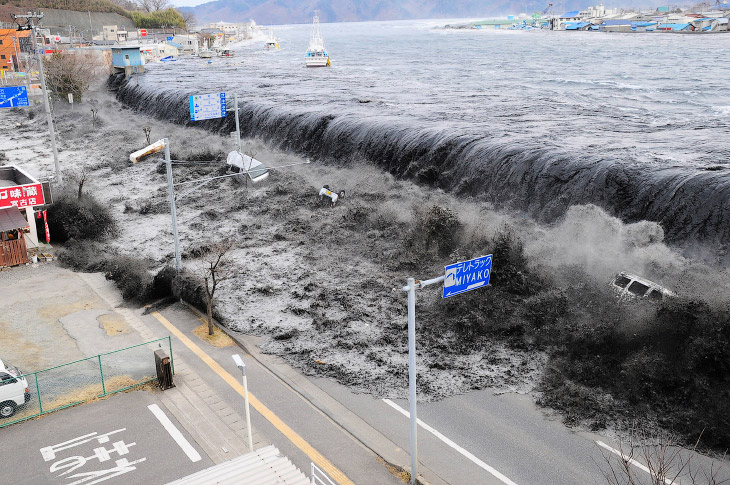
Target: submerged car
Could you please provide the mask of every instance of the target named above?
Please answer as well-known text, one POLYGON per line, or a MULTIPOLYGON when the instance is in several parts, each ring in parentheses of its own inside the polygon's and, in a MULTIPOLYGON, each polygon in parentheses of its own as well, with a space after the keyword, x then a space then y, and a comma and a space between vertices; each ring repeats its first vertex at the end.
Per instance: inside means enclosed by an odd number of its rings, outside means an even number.
POLYGON ((676 297, 676 294, 664 287, 656 283, 649 280, 633 274, 625 272, 620 272, 613 280, 611 284, 621 298, 625 297, 630 298, 645 298, 651 300, 660 301, 666 298, 676 297))
POLYGON ((30 401, 30 394, 27 381, 20 371, 14 366, 8 363, 0 360, 0 418, 8 418, 14 415, 18 407, 23 405, 30 401))

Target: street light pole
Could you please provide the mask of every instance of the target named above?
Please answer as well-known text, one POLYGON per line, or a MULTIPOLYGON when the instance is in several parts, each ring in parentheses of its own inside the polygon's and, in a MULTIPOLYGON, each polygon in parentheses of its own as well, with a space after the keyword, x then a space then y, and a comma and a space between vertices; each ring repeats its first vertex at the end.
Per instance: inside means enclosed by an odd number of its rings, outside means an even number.
POLYGON ((29 13, 25 15, 14 15, 13 19, 26 19, 27 23, 31 30, 32 43, 35 55, 37 56, 40 77, 43 94, 45 110, 50 133, 52 149, 57 180, 59 184, 63 183, 62 175, 59 163, 55 132, 50 106, 48 93, 44 76, 42 56, 38 51, 36 35, 36 27, 35 22, 43 18, 43 13, 29 13))
POLYGON ((238 354, 234 354, 232 357, 237 366, 241 371, 244 390, 245 411, 246 419, 246 423, 248 435, 248 442, 250 451, 254 451, 252 439, 252 433, 250 419, 250 414, 248 394, 247 384, 247 380, 245 364, 241 358, 238 354))

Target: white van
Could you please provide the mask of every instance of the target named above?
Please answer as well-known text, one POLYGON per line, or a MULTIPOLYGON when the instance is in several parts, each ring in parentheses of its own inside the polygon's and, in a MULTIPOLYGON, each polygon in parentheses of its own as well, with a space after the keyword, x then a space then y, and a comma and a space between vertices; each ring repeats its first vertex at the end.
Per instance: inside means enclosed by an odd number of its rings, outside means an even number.
POLYGON ((651 281, 633 274, 625 272, 621 272, 613 279, 612 284, 614 289, 621 298, 645 298, 652 300, 660 301, 668 297, 676 297, 676 294, 660 285, 651 281))
POLYGON ((242 182, 246 182, 248 178, 254 183, 260 182, 269 177, 269 171, 261 162, 250 156, 236 151, 231 151, 227 157, 227 172, 232 173, 239 174, 236 178, 242 182))
POLYGON ((8 418, 14 415, 18 407, 27 403, 30 399, 30 394, 27 381, 20 371, 12 365, 6 362, 0 361, 0 419, 8 418))

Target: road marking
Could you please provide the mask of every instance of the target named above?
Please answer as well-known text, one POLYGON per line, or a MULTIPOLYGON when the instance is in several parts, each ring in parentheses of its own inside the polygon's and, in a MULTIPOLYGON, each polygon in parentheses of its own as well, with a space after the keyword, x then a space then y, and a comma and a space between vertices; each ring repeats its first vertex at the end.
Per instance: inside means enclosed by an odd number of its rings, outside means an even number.
POLYGON ((160 422, 165 429, 185 453, 192 462, 196 462, 201 460, 201 456, 170 420, 157 404, 152 404, 148 406, 148 408, 160 422))
MULTIPOLYGON (((505 484, 510 485, 516 485, 514 482, 492 467, 488 465, 466 450, 436 430, 419 419, 417 419, 417 423, 424 429, 428 431, 461 454, 474 463, 494 476, 505 484)), ((393 402, 389 399, 383 399, 384 402, 405 416, 410 419, 410 413, 393 402)))
MULTIPOLYGON (((626 455, 619 450, 613 448, 605 443, 601 441, 595 441, 600 446, 617 455, 627 462, 633 465, 649 474, 654 478, 657 478, 655 473, 652 472, 649 468, 632 458, 626 455)), ((679 484, 679 481, 674 481, 668 478, 664 478, 664 482, 666 485, 679 484)))
MULTIPOLYGON (((249 403, 278 430, 311 459, 316 465, 322 469, 334 480, 340 485, 355 485, 350 479, 310 445, 253 395, 249 392, 249 403)), ((244 395, 243 385, 197 345, 158 312, 150 313, 166 328, 203 361, 227 383, 242 396, 244 395)))

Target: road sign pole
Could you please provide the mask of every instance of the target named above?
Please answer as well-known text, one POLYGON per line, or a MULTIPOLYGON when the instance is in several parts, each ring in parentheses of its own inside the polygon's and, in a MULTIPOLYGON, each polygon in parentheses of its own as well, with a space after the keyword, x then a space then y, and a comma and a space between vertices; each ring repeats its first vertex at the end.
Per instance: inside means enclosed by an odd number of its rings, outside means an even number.
POLYGON ((238 99, 237 94, 234 94, 235 119, 236 129, 237 150, 240 154, 242 150, 241 144, 240 131, 239 120, 238 99))
POLYGON ((181 259, 180 254, 178 233, 174 190, 169 143, 168 139, 164 137, 163 141, 165 149, 165 158, 167 175, 169 199, 170 201, 172 224, 174 240, 175 258, 175 268, 176 272, 179 272, 181 259))
POLYGON ((407 286, 403 287, 403 291, 408 291, 408 340, 409 362, 409 383, 410 445, 411 467, 411 484, 417 484, 417 465, 418 461, 417 444, 417 404, 416 381, 417 377, 416 362, 415 312, 415 307, 416 295, 415 290, 432 284, 436 284, 444 281, 446 276, 440 276, 429 280, 416 282, 414 278, 407 278, 407 286))
POLYGON ((415 282, 414 278, 407 278, 408 294, 408 338, 409 360, 409 387, 410 431, 411 478, 411 483, 415 485, 417 477, 417 418, 416 395, 416 376, 415 331, 415 282))

